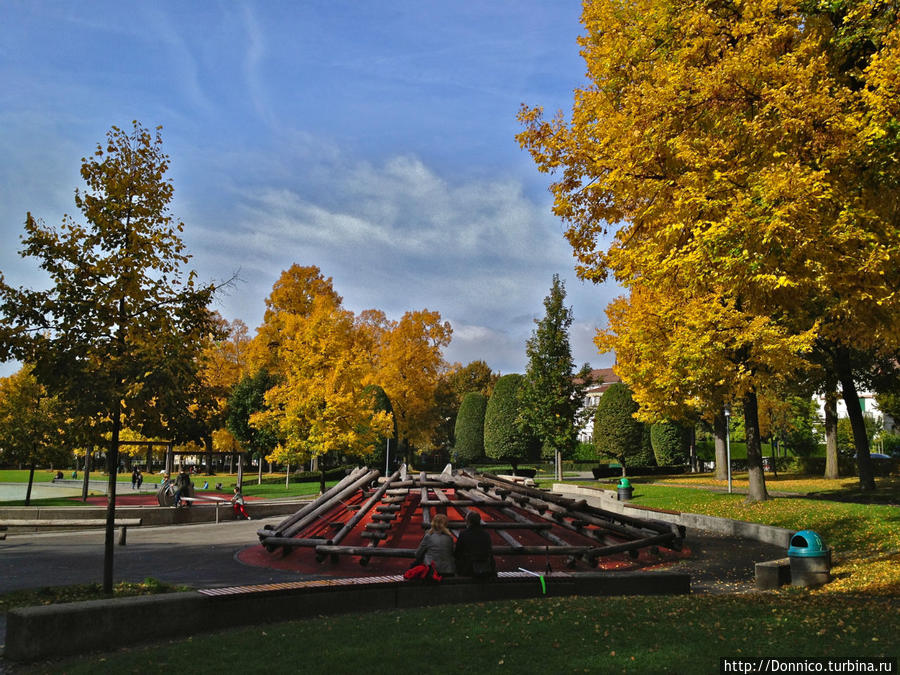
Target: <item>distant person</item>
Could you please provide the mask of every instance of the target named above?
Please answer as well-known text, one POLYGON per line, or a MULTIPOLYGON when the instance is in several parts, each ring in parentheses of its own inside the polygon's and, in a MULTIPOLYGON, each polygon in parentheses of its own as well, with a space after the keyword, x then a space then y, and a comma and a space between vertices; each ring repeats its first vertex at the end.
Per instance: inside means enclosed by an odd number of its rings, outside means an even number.
POLYGON ((139 468, 135 471, 137 471, 137 478, 136 485, 138 490, 140 490, 143 482, 143 476, 142 472, 139 468))
POLYGON ((234 493, 232 499, 233 512, 236 518, 239 517, 249 520, 251 519, 245 508, 245 502, 240 485, 239 487, 237 484, 234 488, 234 493))
POLYGON ((416 551, 416 562, 427 566, 433 563, 438 574, 442 576, 453 576, 456 572, 453 549, 453 538, 448 527, 448 517, 443 514, 437 514, 433 518, 429 529, 421 541, 416 551))
POLYGON ((74 469, 72 473, 72 480, 77 479, 77 469, 74 469))
POLYGON ((459 575, 480 578, 487 578, 496 576, 496 566, 492 551, 492 545, 490 536, 483 526, 480 515, 474 511, 469 511, 466 516, 467 528, 461 532, 457 540, 455 551, 455 559, 459 575))
POLYGON ((133 490, 137 488, 137 483, 138 469, 135 467, 132 472, 131 477, 131 485, 133 490))
POLYGON ((64 477, 63 472, 60 470, 56 471, 55 480, 62 480, 64 477))
MULTIPOLYGON (((175 498, 174 505, 176 508, 180 507, 184 497, 190 497, 189 492, 191 483, 190 478, 183 466, 175 480, 175 498)), ((188 502, 184 505, 189 508, 190 506, 190 502, 188 502)))

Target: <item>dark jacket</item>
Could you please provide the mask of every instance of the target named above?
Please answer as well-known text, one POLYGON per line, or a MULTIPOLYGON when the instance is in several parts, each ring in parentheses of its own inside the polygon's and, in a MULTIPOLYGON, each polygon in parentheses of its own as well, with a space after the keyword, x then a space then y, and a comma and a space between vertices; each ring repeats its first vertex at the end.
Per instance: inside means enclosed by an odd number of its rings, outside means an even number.
POLYGON ((455 554, 458 574, 466 576, 488 577, 496 575, 496 569, 492 551, 492 545, 490 536, 484 528, 479 525, 468 527, 459 534, 456 545, 455 554))

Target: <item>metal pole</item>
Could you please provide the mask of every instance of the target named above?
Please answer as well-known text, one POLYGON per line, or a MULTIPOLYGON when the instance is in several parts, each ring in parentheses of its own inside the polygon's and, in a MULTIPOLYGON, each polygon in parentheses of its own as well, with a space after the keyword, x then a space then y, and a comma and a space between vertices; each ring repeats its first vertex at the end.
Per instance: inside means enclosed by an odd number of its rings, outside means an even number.
POLYGON ((385 476, 389 476, 389 443, 390 439, 386 437, 386 457, 385 462, 386 460, 385 469, 385 476))
POLYGON ((726 445, 727 467, 728 491, 729 495, 733 492, 732 479, 732 474, 730 450, 730 410, 726 407, 724 412, 726 421, 726 445))

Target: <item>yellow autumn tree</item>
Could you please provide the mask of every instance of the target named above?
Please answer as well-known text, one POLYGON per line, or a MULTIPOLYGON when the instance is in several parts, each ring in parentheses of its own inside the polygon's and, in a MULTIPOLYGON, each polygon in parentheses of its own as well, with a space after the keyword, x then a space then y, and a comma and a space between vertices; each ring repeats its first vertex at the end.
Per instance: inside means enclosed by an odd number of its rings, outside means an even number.
POLYGON ((389 321, 380 313, 369 315, 367 335, 374 348, 371 371, 367 377, 367 383, 382 386, 393 407, 402 452, 407 452, 411 446, 426 448, 439 421, 435 401, 435 393, 441 373, 447 367, 441 351, 450 341, 453 330, 448 322, 442 322, 439 312, 424 310, 406 312, 399 321, 389 321))
POLYGON ((359 455, 370 451, 376 437, 393 435, 391 414, 374 410, 373 395, 364 389, 364 378, 368 370, 368 355, 362 350, 352 313, 334 305, 334 297, 325 295, 312 298, 304 314, 282 312, 274 355, 280 365, 280 381, 265 393, 266 409, 250 416, 250 424, 258 428, 277 427, 280 442, 268 460, 297 463, 335 452, 343 452, 359 455))
POLYGON ((281 365, 276 358, 289 316, 308 316, 317 299, 326 299, 332 307, 341 306, 342 299, 333 289, 331 277, 325 278, 318 267, 293 264, 289 269, 283 271, 265 302, 266 306, 263 322, 259 327, 249 349, 249 357, 253 372, 263 367, 271 373, 278 373, 281 365))
MULTIPOLYGON (((733 307, 758 327, 757 317, 779 327, 776 333, 756 332, 757 339, 782 341, 774 349, 815 336, 812 355, 830 346, 831 367, 840 370, 849 409, 855 395, 844 349, 896 349, 900 332, 900 235, 896 226, 898 210, 898 137, 896 89, 898 26, 896 5, 869 0, 839 4, 808 2, 701 3, 688 0, 606 0, 584 4, 585 35, 580 41, 591 85, 576 91, 571 119, 544 120, 540 108, 523 108, 519 116, 526 129, 518 137, 543 171, 557 173, 552 186, 555 212, 568 222, 567 234, 583 277, 599 281, 612 274, 624 284, 663 289, 691 298, 711 297, 712 311, 733 307)), ((868 448, 860 449, 860 479, 865 485, 868 448)))

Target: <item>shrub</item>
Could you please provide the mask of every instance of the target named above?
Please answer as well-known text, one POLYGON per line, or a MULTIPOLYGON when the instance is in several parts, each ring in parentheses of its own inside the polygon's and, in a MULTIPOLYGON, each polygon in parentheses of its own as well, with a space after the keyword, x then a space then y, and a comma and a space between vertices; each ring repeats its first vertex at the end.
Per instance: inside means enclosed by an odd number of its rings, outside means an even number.
POLYGON ((454 450, 456 462, 462 465, 468 465, 482 458, 484 454, 484 422, 487 400, 485 396, 479 392, 469 392, 463 399, 458 412, 455 429, 456 444, 454 450))
POLYGON ((519 462, 537 459, 540 452, 540 442, 519 422, 520 414, 520 404, 518 394, 525 377, 518 374, 510 374, 499 378, 487 403, 484 418, 484 454, 489 458, 500 461, 509 462, 515 472, 519 462))
POLYGON ((595 412, 594 429, 594 441, 598 455, 616 459, 623 466, 623 476, 633 459, 641 454, 643 442, 643 424, 632 416, 638 409, 637 403, 633 400, 629 388, 623 383, 613 383, 600 398, 595 412))
POLYGON ((679 465, 687 463, 688 459, 690 439, 690 429, 670 421, 663 421, 653 424, 650 429, 651 444, 656 461, 660 466, 673 465, 679 465))

